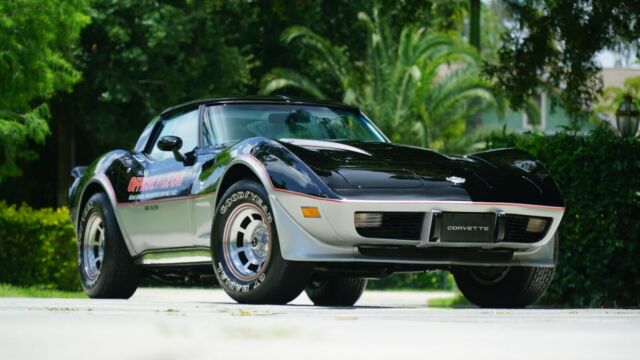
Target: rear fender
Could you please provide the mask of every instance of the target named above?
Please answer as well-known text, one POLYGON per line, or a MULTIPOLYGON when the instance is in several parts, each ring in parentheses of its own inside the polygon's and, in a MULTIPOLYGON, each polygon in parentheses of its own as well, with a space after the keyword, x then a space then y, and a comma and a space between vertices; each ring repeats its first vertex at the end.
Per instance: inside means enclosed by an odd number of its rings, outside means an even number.
MULTIPOLYGON (((114 190, 114 185, 117 181, 115 174, 111 172, 113 162, 123 156, 129 153, 123 150, 116 150, 105 154, 100 157, 89 166, 85 168, 80 177, 76 178, 69 191, 70 214, 77 235, 80 220, 84 206, 90 197, 98 191, 104 192, 110 203, 130 254, 134 253, 129 237, 122 227, 118 208, 118 204, 114 190)), ((81 167, 77 167, 73 170, 77 176, 81 171, 81 167)))

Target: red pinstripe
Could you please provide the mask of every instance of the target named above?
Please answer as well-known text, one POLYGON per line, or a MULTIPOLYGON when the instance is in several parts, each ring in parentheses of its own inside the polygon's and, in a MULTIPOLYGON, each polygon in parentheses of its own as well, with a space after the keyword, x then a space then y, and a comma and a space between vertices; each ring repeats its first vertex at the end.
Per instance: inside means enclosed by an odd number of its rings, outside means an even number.
MULTIPOLYGON (((293 191, 289 190, 276 188, 273 183, 264 165, 254 156, 248 155, 248 157, 255 161, 261 169, 269 182, 269 184, 273 191, 304 197, 319 201, 324 201, 338 203, 388 203, 411 204, 455 204, 477 206, 510 206, 536 208, 557 211, 564 211, 565 207, 559 207, 540 205, 515 203, 485 202, 449 201, 431 201, 427 200, 421 201, 409 201, 377 200, 362 200, 332 199, 324 198, 293 191)), ((135 206, 155 203, 193 199, 215 194, 215 192, 190 196, 186 196, 174 198, 160 199, 154 199, 145 201, 121 203, 117 201, 112 185, 108 178, 102 174, 97 175, 104 179, 109 186, 118 206, 135 206)))
POLYGON ((265 167, 259 160, 252 156, 248 156, 251 158, 258 164, 266 176, 269 182, 271 187, 274 191, 299 196, 305 197, 320 201, 324 201, 342 203, 388 203, 411 204, 456 204, 476 206, 511 206, 535 208, 557 211, 564 211, 565 207, 559 207, 531 204, 509 203, 477 202, 457 201, 431 201, 427 200, 413 201, 377 200, 359 200, 337 199, 332 199, 324 198, 283 189, 276 188, 273 184, 269 175, 265 167))

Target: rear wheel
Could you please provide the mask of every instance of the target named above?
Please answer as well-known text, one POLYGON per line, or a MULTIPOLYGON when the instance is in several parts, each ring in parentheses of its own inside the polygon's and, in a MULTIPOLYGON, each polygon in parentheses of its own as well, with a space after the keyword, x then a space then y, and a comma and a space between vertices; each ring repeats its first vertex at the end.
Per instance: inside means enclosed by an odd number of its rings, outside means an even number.
POLYGON ((313 267, 310 263, 288 261, 282 258, 279 243, 277 231, 266 191, 256 181, 242 180, 230 187, 222 197, 217 209, 213 225, 211 244, 215 272, 219 283, 228 295, 238 302, 243 303, 270 304, 285 304, 297 297, 308 283, 313 267))
POLYGON ((130 298, 137 289, 139 278, 139 270, 133 263, 117 224, 114 214, 109 201, 104 193, 96 193, 88 200, 83 211, 78 228, 79 269, 83 290, 92 298, 130 298))
POLYGON ((315 305, 322 306, 353 306, 359 299, 366 288, 367 280, 359 278, 314 278, 306 288, 305 290, 308 296, 315 305))

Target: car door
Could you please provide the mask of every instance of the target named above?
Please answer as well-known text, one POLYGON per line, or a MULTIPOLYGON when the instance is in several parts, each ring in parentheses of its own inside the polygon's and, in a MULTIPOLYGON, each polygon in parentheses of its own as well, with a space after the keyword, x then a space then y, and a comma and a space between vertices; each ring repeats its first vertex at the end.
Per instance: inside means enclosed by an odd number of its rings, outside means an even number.
POLYGON ((200 113, 199 109, 193 109, 159 121, 150 137, 149 142, 142 152, 132 154, 132 158, 126 169, 130 176, 123 177, 123 183, 120 188, 127 192, 126 202, 118 204, 123 225, 132 245, 137 253, 153 249, 176 248, 191 246, 195 241, 189 200, 194 179, 194 166, 196 162, 196 153, 199 143, 199 131, 200 113), (172 151, 163 151, 158 148, 158 141, 165 136, 178 136, 182 141, 181 153, 186 157, 180 160, 172 151))

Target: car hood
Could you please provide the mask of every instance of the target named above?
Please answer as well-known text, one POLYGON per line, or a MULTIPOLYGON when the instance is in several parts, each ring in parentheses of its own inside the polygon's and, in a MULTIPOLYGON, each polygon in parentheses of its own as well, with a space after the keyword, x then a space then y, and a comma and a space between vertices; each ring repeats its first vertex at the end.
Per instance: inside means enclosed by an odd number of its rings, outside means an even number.
POLYGON ((512 202, 541 204, 549 204, 549 196, 544 194, 545 183, 534 176, 523 171, 494 164, 481 158, 469 157, 449 157, 433 151, 416 147, 384 143, 354 142, 339 142, 293 139, 282 139, 281 143, 304 162, 336 193, 349 198, 380 199, 389 197, 416 200, 422 199, 456 201, 512 202))

